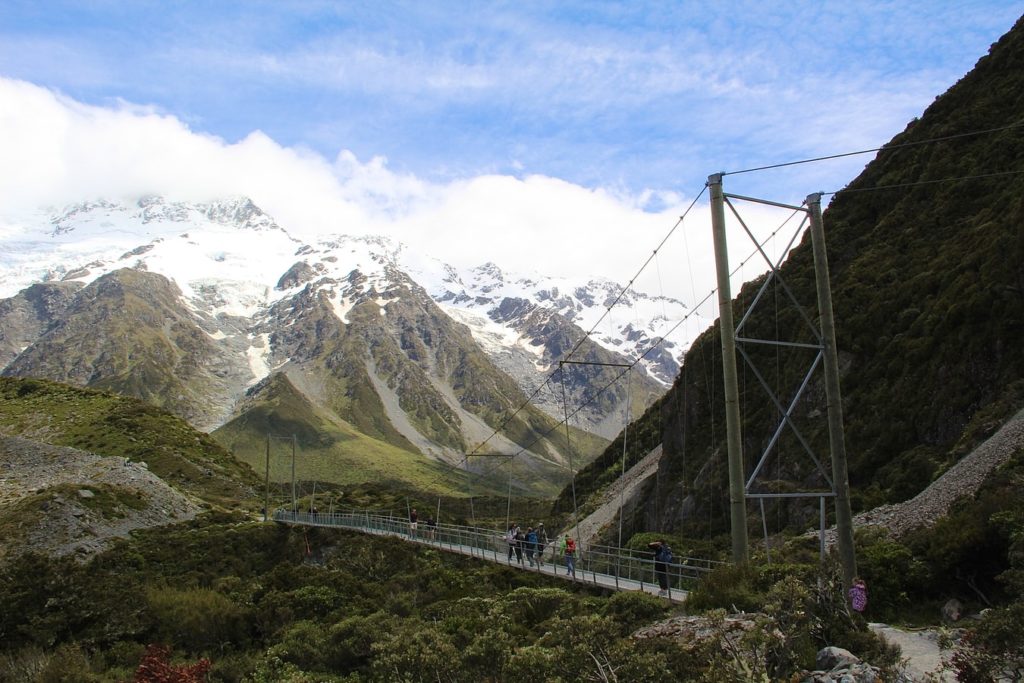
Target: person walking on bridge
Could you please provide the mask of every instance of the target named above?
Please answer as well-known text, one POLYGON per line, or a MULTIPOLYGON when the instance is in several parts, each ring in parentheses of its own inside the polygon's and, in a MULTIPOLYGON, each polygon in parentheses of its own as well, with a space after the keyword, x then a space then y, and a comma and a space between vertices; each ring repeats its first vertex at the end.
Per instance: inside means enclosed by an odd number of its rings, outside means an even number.
POLYGON ((523 554, 525 542, 525 535, 522 529, 517 525, 515 528, 515 544, 514 548, 517 561, 521 566, 523 563, 523 554))
POLYGON ((536 559, 539 567, 543 567, 543 554, 545 549, 549 542, 544 526, 543 522, 540 522, 536 530, 537 540, 537 548, 536 559))
POLYGON ((418 514, 416 509, 412 508, 409 515, 409 521, 410 537, 415 538, 417 534, 418 518, 418 514))
POLYGON ((565 558, 566 568, 566 575, 571 575, 574 580, 576 576, 575 569, 576 543, 573 538, 566 534, 563 540, 563 550, 565 558))
POLYGON ((508 545, 508 555, 507 562, 511 563, 516 547, 517 542, 516 538, 517 534, 517 526, 513 521, 508 527, 505 538, 508 545))
POLYGON ((658 594, 660 598, 669 596, 669 586, 668 565, 673 561, 673 556, 670 548, 662 538, 648 544, 649 548, 654 551, 654 569, 660 589, 658 594))
POLYGON ((526 556, 530 566, 533 567, 535 563, 537 544, 537 535, 536 530, 532 527, 528 527, 525 537, 525 544, 526 556))

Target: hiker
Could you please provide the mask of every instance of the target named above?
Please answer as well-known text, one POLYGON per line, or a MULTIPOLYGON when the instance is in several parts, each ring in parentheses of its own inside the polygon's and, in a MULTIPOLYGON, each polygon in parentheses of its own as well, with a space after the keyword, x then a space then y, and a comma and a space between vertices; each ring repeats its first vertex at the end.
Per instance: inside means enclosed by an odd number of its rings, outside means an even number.
POLYGON ((536 531, 537 539, 537 550, 536 557, 538 566, 543 567, 543 553, 549 541, 545 531, 543 522, 539 523, 536 531))
POLYGON ((409 521, 410 537, 416 538, 416 536, 418 517, 417 511, 414 507, 410 512, 409 517, 409 521))
POLYGON ((866 582, 859 577, 855 577, 852 585, 849 591, 849 597, 851 602, 851 606, 854 611, 861 613, 866 609, 867 601, 867 593, 866 582))
POLYGON ((520 526, 516 526, 515 531, 515 554, 518 562, 521 566, 523 563, 523 548, 525 541, 525 536, 520 526))
POLYGON ((435 541, 436 522, 432 516, 428 516, 428 520, 426 522, 427 532, 427 536, 430 541, 435 541))
POLYGON ((511 564, 516 545, 516 526, 514 522, 511 522, 506 533, 506 539, 508 546, 508 556, 507 561, 511 564))
POLYGON ((668 565, 672 562, 673 556, 670 548, 662 538, 658 540, 650 543, 647 546, 654 551, 654 569, 660 589, 658 595, 660 597, 668 597, 669 588, 668 565))
POLYGON ((574 540, 566 534, 564 538, 562 547, 565 558, 566 568, 566 575, 571 575, 575 580, 575 566, 576 544, 574 540))
POLYGON ((537 535, 536 530, 532 527, 528 527, 525 537, 525 542, 526 556, 529 563, 530 567, 534 567, 534 561, 536 556, 537 542, 537 535))

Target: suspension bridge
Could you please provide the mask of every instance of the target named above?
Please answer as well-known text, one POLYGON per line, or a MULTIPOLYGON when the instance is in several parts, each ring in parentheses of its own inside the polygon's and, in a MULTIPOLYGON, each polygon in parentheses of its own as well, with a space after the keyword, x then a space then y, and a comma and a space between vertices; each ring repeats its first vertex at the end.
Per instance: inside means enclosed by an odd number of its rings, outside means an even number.
MULTIPOLYGON (((564 385, 566 368, 573 365, 602 365, 614 370, 615 378, 591 396, 590 401, 624 377, 628 387, 630 373, 639 362, 717 292, 721 320, 729 470, 729 509, 732 530, 733 562, 741 564, 748 562, 746 500, 758 498, 765 527, 765 550, 769 545, 764 498, 819 498, 821 510, 821 554, 825 556, 825 498, 836 499, 841 551, 847 550, 852 561, 852 536, 848 523, 848 494, 844 489, 846 476, 832 477, 809 447, 792 420, 793 410, 816 368, 825 365, 827 392, 833 398, 838 395, 834 331, 831 327, 831 300, 819 294, 819 310, 826 311, 821 330, 793 297, 780 271, 781 262, 810 221, 816 257, 822 257, 820 194, 810 195, 801 207, 722 192, 722 173, 711 176, 704 190, 711 190, 712 226, 714 231, 718 284, 691 312, 657 340, 650 350, 628 363, 591 362, 572 358, 601 323, 600 319, 558 363, 558 369, 463 459, 468 476, 470 459, 484 458, 508 467, 508 502, 506 506, 506 527, 511 519, 512 485, 512 461, 564 425, 572 506, 572 520, 562 534, 576 540, 577 550, 571 569, 566 557, 557 553, 560 537, 536 557, 520 542, 507 540, 504 531, 436 522, 418 529, 409 518, 361 510, 318 512, 311 503, 304 513, 296 500, 295 441, 292 437, 292 504, 272 512, 276 523, 312 527, 342 528, 368 534, 394 537, 445 551, 614 591, 641 591, 681 603, 702 578, 723 562, 690 557, 676 558, 668 563, 656 562, 652 551, 623 548, 622 507, 625 497, 620 491, 618 504, 619 546, 596 545, 580 536, 581 522, 576 494, 576 466, 569 429, 570 418, 582 409, 570 410, 564 385), (739 354, 749 363, 780 414, 778 429, 746 483, 739 445, 739 423, 736 358, 739 354), (755 491, 753 483, 786 426, 795 432, 827 486, 823 489, 778 494, 755 491), (732 319, 731 273, 725 245, 725 209, 727 205, 754 243, 756 252, 765 259, 769 272, 748 312, 737 325, 732 319), (811 343, 753 339, 742 335, 748 316, 769 285, 777 281, 796 306, 810 330, 811 343), (803 383, 787 406, 763 377, 737 341, 814 349, 817 355, 803 383), (528 443, 517 444, 518 453, 497 453, 485 446, 551 382, 561 383, 564 419, 528 443), (782 252, 770 257, 733 205, 738 200, 792 210, 790 216, 769 236, 770 240, 798 214, 804 215, 782 252)), ((627 476, 626 439, 632 418, 627 397, 623 428, 621 473, 627 476)), ((841 442, 833 452, 833 471, 845 473, 845 455, 841 442)), ((841 433, 841 416, 835 416, 829 402, 830 432, 841 433)), ((269 512, 269 478, 270 438, 268 434, 267 459, 267 507, 269 512)), ((700 192, 672 230, 678 228, 704 192, 700 192)), ((827 278, 827 266, 816 263, 816 273, 827 278)), ((640 269, 644 270, 665 243, 665 239, 640 269)), ((853 561, 844 562, 844 571, 852 576, 853 561)), ((491 467, 484 474, 493 474, 497 467, 491 467)), ((607 311, 624 295, 624 290, 607 311)))
POLYGON ((663 580, 668 588, 662 592, 653 553, 615 547, 594 545, 576 553, 573 559, 574 571, 570 572, 564 556, 560 552, 556 541, 537 551, 522 542, 517 549, 497 530, 451 524, 436 524, 430 527, 421 522, 413 527, 407 518, 361 510, 332 511, 324 513, 277 509, 271 518, 277 523, 309 527, 340 528, 373 535, 390 537, 436 549, 508 566, 513 568, 614 591, 638 591, 662 597, 680 604, 700 579, 722 563, 704 559, 684 557, 665 564, 663 580))
MULTIPOLYGON (((361 511, 317 513, 311 505, 306 513, 296 505, 293 436, 291 509, 280 508, 272 514, 275 522, 292 525, 343 528, 369 534, 398 537, 408 542, 616 591, 644 591, 680 603, 701 578, 722 563, 689 557, 656 564, 653 553, 612 546, 592 545, 580 537, 581 522, 576 494, 576 469, 568 424, 583 406, 571 411, 566 398, 566 367, 573 365, 600 365, 615 370, 613 380, 590 395, 590 402, 624 377, 627 383, 620 474, 626 475, 627 434, 633 418, 629 401, 629 373, 717 293, 722 361, 722 384, 726 423, 725 443, 728 459, 728 503, 733 563, 749 562, 746 501, 757 500, 764 529, 765 555, 771 561, 765 500, 818 499, 820 512, 820 553, 825 556, 826 500, 834 501, 837 543, 844 577, 849 584, 856 570, 854 550, 835 330, 821 210, 821 196, 835 193, 813 193, 797 205, 724 192, 723 176, 834 158, 825 157, 712 175, 674 226, 600 318, 558 362, 558 368, 461 460, 469 476, 471 458, 491 458, 508 468, 508 511, 512 510, 512 462, 564 425, 573 520, 563 533, 581 541, 573 572, 555 551, 557 544, 548 545, 539 556, 521 556, 500 530, 438 523, 418 530, 407 518, 361 511), (650 348, 628 363, 587 362, 572 358, 632 286, 705 193, 709 191, 717 287, 695 304, 690 313, 658 335, 650 348), (779 421, 752 471, 745 465, 742 450, 737 356, 742 357, 776 411, 779 421), (549 386, 561 384, 564 419, 526 443, 514 443, 518 452, 498 453, 486 444, 504 434, 505 427, 549 386), (757 484, 772 453, 780 457, 784 432, 814 466, 814 483, 806 478, 784 492, 765 490, 757 484), (830 459, 819 458, 794 418, 797 405, 816 374, 823 376, 830 459), (817 300, 817 316, 795 297, 780 268, 804 229, 810 232, 817 300), (780 337, 776 302, 775 336, 755 336, 747 329, 751 314, 772 287, 772 299, 787 298, 804 326, 794 340, 780 337), (759 254, 768 270, 740 322, 733 322, 731 280, 746 262, 759 254), (742 202, 792 211, 789 217, 764 240, 756 237, 736 206, 742 202), (779 385, 779 349, 811 352, 803 379, 788 397, 779 385), (732 270, 726 240, 726 207, 754 245, 754 252, 732 270), (758 345, 775 349, 775 386, 749 350, 758 345), (770 255, 766 246, 796 216, 803 216, 784 248, 770 255)), ((619 492, 619 547, 622 543, 622 507, 625 495, 619 492)), ((267 507, 269 511, 269 434, 267 507)), ((482 474, 495 474, 496 466, 482 474)))

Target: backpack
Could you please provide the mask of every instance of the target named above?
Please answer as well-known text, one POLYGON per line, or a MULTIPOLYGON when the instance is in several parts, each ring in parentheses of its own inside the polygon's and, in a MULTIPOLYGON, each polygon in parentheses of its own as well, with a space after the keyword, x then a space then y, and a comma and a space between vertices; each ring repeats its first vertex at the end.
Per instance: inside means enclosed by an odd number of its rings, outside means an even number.
POLYGON ((567 540, 566 547, 566 554, 570 555, 574 554, 576 549, 576 545, 574 540, 570 538, 567 540))

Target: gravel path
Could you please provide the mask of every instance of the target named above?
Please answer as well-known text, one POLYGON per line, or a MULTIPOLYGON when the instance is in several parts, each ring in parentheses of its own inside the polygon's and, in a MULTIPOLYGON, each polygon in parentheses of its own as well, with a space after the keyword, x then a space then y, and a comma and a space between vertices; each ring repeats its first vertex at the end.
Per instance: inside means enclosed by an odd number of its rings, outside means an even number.
POLYGON ((953 682, 957 679, 951 671, 941 672, 943 651, 938 645, 938 634, 935 630, 905 631, 880 623, 869 623, 870 629, 890 642, 900 646, 903 659, 907 661, 904 671, 911 681, 924 681, 953 682))

